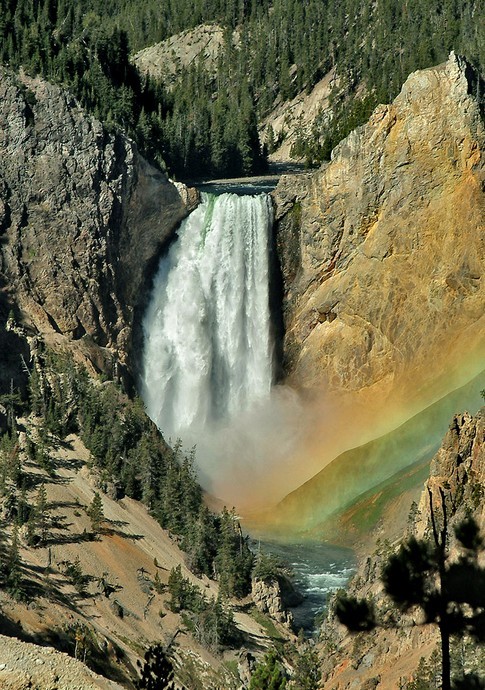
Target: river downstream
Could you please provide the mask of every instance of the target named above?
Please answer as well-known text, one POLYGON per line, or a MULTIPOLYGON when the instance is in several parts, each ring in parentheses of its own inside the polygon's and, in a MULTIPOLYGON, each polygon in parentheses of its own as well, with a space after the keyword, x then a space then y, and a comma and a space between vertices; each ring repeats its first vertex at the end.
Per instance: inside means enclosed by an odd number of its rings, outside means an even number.
POLYGON ((324 611, 330 594, 344 586, 355 570, 355 560, 352 550, 325 543, 302 542, 293 544, 272 542, 259 542, 253 541, 253 547, 256 551, 260 544, 263 551, 277 556, 294 573, 293 581, 297 589, 304 597, 304 601, 298 606, 289 608, 293 615, 295 630, 303 629, 307 636, 312 635, 316 629, 315 618, 324 611))

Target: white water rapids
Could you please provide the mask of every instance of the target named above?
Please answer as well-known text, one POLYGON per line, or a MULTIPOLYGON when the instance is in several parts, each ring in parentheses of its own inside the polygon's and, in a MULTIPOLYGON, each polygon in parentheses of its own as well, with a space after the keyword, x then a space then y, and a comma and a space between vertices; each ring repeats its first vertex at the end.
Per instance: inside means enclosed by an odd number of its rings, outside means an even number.
POLYGON ((143 320, 144 345, 141 393, 148 413, 168 440, 180 438, 186 448, 197 445, 196 457, 202 483, 219 494, 228 487, 255 475, 277 440, 272 434, 273 426, 282 450, 286 449, 285 436, 289 420, 285 418, 289 392, 271 393, 273 376, 273 352, 271 331, 269 247, 272 222, 272 207, 268 195, 242 196, 227 193, 216 196, 203 193, 201 205, 181 224, 177 239, 162 259, 154 283, 152 296, 143 320))

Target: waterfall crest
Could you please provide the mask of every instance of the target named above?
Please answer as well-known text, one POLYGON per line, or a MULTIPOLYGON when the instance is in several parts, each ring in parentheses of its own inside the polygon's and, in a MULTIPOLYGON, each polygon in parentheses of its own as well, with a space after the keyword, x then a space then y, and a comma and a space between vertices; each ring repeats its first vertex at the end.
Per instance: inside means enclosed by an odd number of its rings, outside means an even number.
POLYGON ((272 222, 272 207, 267 195, 250 196, 202 194, 202 204, 181 224, 177 240, 162 259, 155 279, 152 296, 143 321, 144 344, 141 391, 148 413, 167 438, 180 437, 185 444, 197 443, 199 434, 208 428, 220 426, 269 396, 272 382, 272 352, 269 298, 269 233, 272 222))

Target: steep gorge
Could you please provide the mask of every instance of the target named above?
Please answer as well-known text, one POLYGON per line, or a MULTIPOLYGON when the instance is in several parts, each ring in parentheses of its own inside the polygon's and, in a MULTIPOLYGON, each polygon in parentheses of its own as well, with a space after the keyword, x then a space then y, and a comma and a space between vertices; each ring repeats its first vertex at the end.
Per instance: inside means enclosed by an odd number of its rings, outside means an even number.
MULTIPOLYGON (((446 64, 411 75, 393 104, 379 107, 365 126, 357 129, 333 151, 332 161, 313 173, 283 177, 274 193, 277 242, 283 277, 284 355, 288 384, 299 391, 303 405, 296 412, 304 441, 280 469, 269 463, 268 473, 278 474, 279 497, 311 478, 339 454, 385 434, 481 372, 484 360, 484 167, 483 162, 484 128, 476 98, 477 78, 466 63, 452 54, 446 64)), ((146 299, 147 282, 163 242, 198 200, 196 194, 174 185, 143 161, 130 139, 106 131, 97 121, 85 115, 67 93, 38 79, 1 72, 1 112, 2 269, 5 308, 15 304, 25 323, 57 345, 66 344, 99 370, 112 371, 115 360, 134 372, 133 326, 146 299)))
MULTIPOLYGON (((334 152, 332 161, 315 173, 282 180, 275 193, 278 244, 284 280, 285 356, 288 381, 300 391, 307 419, 300 420, 308 442, 290 459, 292 468, 273 466, 267 472, 288 476, 293 487, 312 476, 339 453, 389 430, 479 373, 484 367, 484 126, 472 90, 476 87, 467 66, 453 55, 446 64, 411 76, 393 105, 379 107, 367 125, 351 134, 334 152)), ((67 94, 45 82, 0 73, 0 216, 2 317, 10 305, 31 334, 39 333, 52 345, 71 349, 99 370, 110 372, 117 359, 133 373, 133 327, 136 309, 144 302, 147 272, 180 219, 198 202, 195 196, 172 184, 142 160, 131 142, 87 118, 67 94)), ((298 530, 302 516, 297 507, 290 520, 298 530)), ((325 502, 327 488, 317 494, 316 503, 325 502)), ((304 489, 297 503, 309 502, 304 489)))
MULTIPOLYGON (((485 287, 483 279, 485 263, 484 124, 476 96, 478 77, 465 62, 452 53, 447 63, 411 75, 393 104, 378 107, 367 124, 355 130, 333 152, 331 161, 316 172, 296 177, 284 176, 275 191, 277 234, 284 284, 283 310, 286 332, 284 346, 288 378, 310 402, 308 441, 296 460, 303 482, 341 453, 388 432, 478 375, 485 366, 485 287)), ((324 490, 319 500, 325 502, 324 490)))

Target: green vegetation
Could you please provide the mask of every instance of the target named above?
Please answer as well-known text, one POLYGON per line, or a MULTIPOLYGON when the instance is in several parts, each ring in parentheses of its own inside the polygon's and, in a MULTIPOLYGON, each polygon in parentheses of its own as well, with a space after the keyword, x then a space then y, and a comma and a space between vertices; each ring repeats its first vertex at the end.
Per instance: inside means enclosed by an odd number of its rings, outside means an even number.
MULTIPOLYGON (((222 593, 229 596, 243 596, 250 591, 250 576, 253 558, 233 512, 224 509, 220 515, 212 514, 203 503, 202 493, 194 469, 194 452, 186 455, 178 442, 173 449, 166 445, 157 428, 147 417, 139 400, 130 400, 113 382, 97 383, 89 379, 84 370, 76 369, 68 358, 56 357, 46 351, 44 365, 49 368, 50 376, 42 381, 42 392, 46 409, 52 410, 54 419, 66 420, 62 429, 76 429, 92 456, 104 486, 114 485, 117 492, 144 502, 161 525, 179 537, 181 547, 187 552, 190 567, 198 574, 217 575, 222 593)), ((98 531, 103 518, 101 498, 98 494, 89 510, 94 532, 98 531)), ((38 392, 32 390, 31 397, 39 397, 38 392)))
POLYGON ((255 558, 254 566, 252 574, 254 579, 262 580, 266 582, 270 582, 276 580, 283 570, 283 565, 277 556, 260 551, 255 558))
POLYGON ((309 644, 301 648, 296 657, 295 664, 295 671, 292 677, 292 683, 295 690, 318 690, 321 678, 320 661, 316 649, 309 644))
MULTIPOLYGON (((376 104, 391 101, 410 72, 444 61, 451 49, 465 55, 483 74, 485 62, 485 5, 478 0, 409 0, 405 3, 346 0, 268 0, 240 2, 224 0, 208 3, 183 0, 161 4, 156 0, 146 0, 141 5, 133 0, 109 1, 100 4, 91 0, 4 0, 0 22, 0 60, 16 69, 22 64, 27 71, 68 86, 85 107, 111 127, 122 127, 133 137, 148 158, 180 176, 233 175, 258 171, 265 165, 257 134, 258 123, 277 103, 310 88, 333 68, 336 77, 331 99, 333 117, 319 116, 311 132, 301 132, 293 151, 312 165, 328 157, 333 146, 357 125, 365 121, 376 104), (225 30, 225 40, 212 74, 199 61, 182 70, 172 89, 139 75, 129 59, 130 53, 206 22, 218 22, 225 30)), ((25 90, 26 118, 33 122, 35 104, 34 93, 25 90)), ((275 149, 275 136, 268 132, 267 149, 275 149)))
MULTIPOLYGON (((233 511, 224 510, 217 516, 205 506, 194 468, 194 451, 185 454, 179 442, 172 449, 165 443, 157 428, 147 417, 139 399, 131 400, 114 382, 91 380, 83 368, 76 367, 69 356, 56 354, 40 346, 29 379, 28 399, 24 401, 16 394, 7 399, 12 408, 6 431, 0 435, 0 496, 3 500, 3 513, 7 525, 20 527, 26 523, 25 540, 29 546, 45 546, 52 538, 50 533, 53 520, 47 498, 46 486, 55 474, 53 460, 48 461, 50 448, 58 444, 66 434, 76 432, 91 452, 93 469, 98 474, 100 489, 86 509, 91 521, 93 535, 101 534, 104 518, 102 491, 109 491, 120 497, 126 495, 144 502, 161 525, 170 532, 187 554, 187 564, 197 574, 219 579, 221 595, 243 597, 250 591, 253 556, 233 511), (25 446, 19 444, 15 418, 19 414, 35 416, 35 437, 26 436, 25 446), (25 465, 34 461, 44 470, 44 474, 33 476, 25 465)), ((15 531, 11 547, 0 553, 0 584, 16 597, 23 597, 22 570, 15 531)), ((215 617, 222 615, 215 605, 215 617)))
MULTIPOLYGON (((264 162, 258 139, 254 100, 248 81, 235 74, 234 66, 221 68, 216 79, 196 65, 186 69, 173 92, 167 92, 163 85, 142 78, 129 60, 130 48, 129 35, 133 45, 151 43, 153 27, 160 26, 157 38, 165 37, 168 32, 185 28, 187 22, 182 15, 193 17, 192 6, 178 7, 178 3, 171 3, 169 18, 157 3, 152 3, 144 10, 135 2, 110 2, 101 4, 86 0, 74 3, 63 0, 5 0, 0 21, 0 61, 17 70, 21 65, 32 75, 40 74, 51 81, 68 86, 86 109, 100 119, 110 128, 121 128, 134 138, 145 155, 162 168, 167 165, 174 174, 187 176, 244 174, 262 169, 264 162), (146 22, 154 14, 160 15, 160 21, 146 22)), ((34 123, 35 96, 30 90, 24 89, 26 121, 34 123)))
POLYGON ((254 607, 250 612, 252 617, 263 629, 270 639, 277 643, 284 642, 284 639, 271 618, 254 607))
POLYGON ((168 588, 171 598, 167 605, 170 610, 177 613, 183 610, 195 610, 199 604, 202 597, 199 588, 193 584, 188 579, 183 577, 180 564, 171 570, 168 583, 168 588))
POLYGON ((79 557, 78 555, 74 561, 75 562, 66 561, 62 563, 64 573, 79 595, 84 596, 87 594, 87 586, 93 578, 83 572, 79 557))
POLYGON ((91 503, 86 512, 90 518, 91 522, 91 528, 94 535, 96 535, 100 532, 101 526, 104 520, 104 511, 101 497, 99 492, 95 492, 93 499, 91 503))
MULTIPOLYGON (((450 560, 448 548, 448 518, 444 491, 440 488, 441 508, 441 522, 440 526, 433 506, 432 493, 428 488, 429 494, 432 535, 432 541, 418 540, 413 536, 403 542, 398 552, 391 555, 384 566, 381 577, 385 592, 400 611, 407 612, 417 607, 423 611, 426 623, 435 623, 439 631, 441 647, 441 690, 452 690, 450 642, 453 635, 460 638, 466 634, 479 643, 485 642, 485 569, 479 565, 479 555, 484 545, 477 523, 469 516, 455 526, 455 536, 462 552, 458 560, 450 560)), ((370 631, 378 625, 385 627, 393 624, 387 620, 379 620, 373 603, 365 599, 357 599, 342 593, 336 599, 335 612, 340 621, 352 631, 359 632, 370 631)), ((473 673, 456 680, 452 687, 482 687, 481 682, 473 673)))
POLYGON ((22 563, 19 551, 18 532, 17 526, 14 526, 11 543, 7 551, 5 556, 0 564, 0 585, 4 586, 12 598, 20 601, 26 598, 26 593, 22 573, 22 563))
POLYGON ((239 641, 239 632, 234 622, 232 611, 228 606, 224 604, 221 598, 216 599, 212 598, 208 599, 202 594, 199 588, 182 575, 180 564, 170 572, 168 584, 168 590, 171 596, 168 606, 173 612, 182 612, 183 621, 196 640, 209 649, 216 652, 220 651, 223 647, 235 644, 239 641))
MULTIPOLYGON (((33 522, 32 530, 39 531, 38 539, 39 543, 44 544, 47 537, 47 521, 48 509, 47 494, 45 484, 41 483, 38 488, 35 506, 31 516, 31 523, 33 522)), ((34 537, 31 541, 35 541, 34 537)))
POLYGON ((437 672, 436 664, 434 662, 434 658, 428 661, 423 657, 421 657, 413 678, 406 686, 406 690, 427 690, 434 685, 436 686, 435 682, 437 675, 439 678, 439 671, 437 672))
POLYGON ((218 519, 219 544, 214 561, 214 567, 219 583, 220 593, 224 596, 236 595, 241 598, 250 592, 251 573, 253 564, 253 555, 249 549, 246 538, 244 537, 234 512, 224 508, 218 519))
POLYGON ((261 662, 257 665, 255 670, 251 677, 249 690, 283 690, 287 687, 286 675, 282 666, 275 652, 273 651, 267 654, 261 662))

